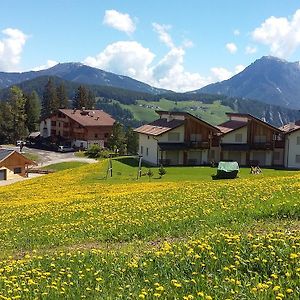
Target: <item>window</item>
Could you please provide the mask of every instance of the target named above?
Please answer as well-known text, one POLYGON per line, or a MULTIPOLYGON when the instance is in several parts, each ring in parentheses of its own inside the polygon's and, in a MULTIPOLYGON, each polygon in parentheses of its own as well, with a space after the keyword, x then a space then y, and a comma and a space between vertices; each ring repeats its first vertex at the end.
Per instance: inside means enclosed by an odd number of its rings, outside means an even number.
POLYGON ((149 139, 150 138, 148 134, 147 139, 149 139))
POLYGON ((296 155, 295 160, 296 163, 300 163, 300 155, 296 155))
POLYGON ((175 132, 171 132, 169 133, 168 134, 168 141, 173 141, 173 142, 181 140, 180 139, 180 133, 175 132))
POLYGON ((51 121, 51 126, 56 126, 56 121, 51 121))
POLYGON ((141 153, 139 154, 143 154, 143 147, 142 145, 140 151, 141 153))
POLYGON ((236 135, 235 133, 235 142, 241 143, 242 141, 242 134, 241 133, 237 133, 236 135))
POLYGON ((104 136, 106 138, 108 138, 109 134, 107 133, 105 133, 104 136))
POLYGON ((192 143, 193 141, 197 142, 202 140, 202 135, 200 134, 191 134, 191 138, 190 136, 192 143))
POLYGON ((258 136, 254 136, 254 142, 257 143, 264 143, 268 140, 267 139, 265 135, 256 135, 258 136))
POLYGON ((146 153, 147 157, 149 154, 149 150, 150 149, 146 148, 146 153))
POLYGON ((210 153, 211 159, 215 159, 215 150, 210 150, 210 153))
POLYGON ((51 135, 56 135, 56 130, 55 129, 53 130, 52 128, 51 133, 51 135))
POLYGON ((14 168, 14 174, 18 174, 22 173, 22 168, 20 167, 16 167, 18 168, 14 168))
POLYGON ((297 145, 300 145, 300 136, 297 136, 297 145))
POLYGON ((94 136, 96 138, 98 138, 98 134, 96 132, 94 136))

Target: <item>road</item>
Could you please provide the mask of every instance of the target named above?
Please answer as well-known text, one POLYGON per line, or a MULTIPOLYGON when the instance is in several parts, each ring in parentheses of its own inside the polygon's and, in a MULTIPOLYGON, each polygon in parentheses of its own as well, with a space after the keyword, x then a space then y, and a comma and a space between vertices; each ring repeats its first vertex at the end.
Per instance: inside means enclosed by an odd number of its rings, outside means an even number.
MULTIPOLYGON (((24 146, 21 153, 24 154, 29 153, 34 155, 38 157, 38 167, 42 167, 53 164, 58 163, 72 161, 76 161, 90 163, 94 163, 98 161, 94 159, 77 157, 76 157, 73 152, 66 153, 62 153, 42 150, 41 149, 37 149, 25 147, 24 146)), ((16 182, 29 179, 34 177, 41 176, 41 174, 39 174, 29 173, 29 177, 21 177, 17 179, 7 180, 1 180, 0 182, 0 186, 8 185, 16 182)), ((15 150, 15 151, 20 152, 20 148, 15 146, 9 145, 1 145, 0 148, 15 150)))

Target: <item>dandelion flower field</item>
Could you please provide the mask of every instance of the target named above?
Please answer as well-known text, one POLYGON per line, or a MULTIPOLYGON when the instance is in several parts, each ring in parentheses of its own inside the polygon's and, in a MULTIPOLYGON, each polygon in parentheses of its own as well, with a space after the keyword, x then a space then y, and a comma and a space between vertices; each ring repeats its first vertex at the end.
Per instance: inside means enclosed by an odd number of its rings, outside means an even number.
POLYGON ((101 180, 97 174, 105 168, 104 162, 56 173, 0 188, 0 299, 207 299, 300 299, 300 172, 279 173, 275 176, 256 176, 227 181, 195 180, 175 180, 167 173, 164 180, 122 181, 101 180))

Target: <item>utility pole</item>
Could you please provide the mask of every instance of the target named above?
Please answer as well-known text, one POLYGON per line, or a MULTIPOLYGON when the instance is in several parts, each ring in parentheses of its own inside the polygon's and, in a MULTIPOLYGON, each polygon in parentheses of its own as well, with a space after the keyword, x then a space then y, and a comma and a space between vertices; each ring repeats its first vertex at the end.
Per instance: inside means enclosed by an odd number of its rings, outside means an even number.
POLYGON ((141 155, 139 155, 138 158, 139 158, 138 169, 137 175, 137 179, 139 179, 140 176, 141 178, 142 171, 141 166, 142 168, 142 160, 143 156, 141 155))

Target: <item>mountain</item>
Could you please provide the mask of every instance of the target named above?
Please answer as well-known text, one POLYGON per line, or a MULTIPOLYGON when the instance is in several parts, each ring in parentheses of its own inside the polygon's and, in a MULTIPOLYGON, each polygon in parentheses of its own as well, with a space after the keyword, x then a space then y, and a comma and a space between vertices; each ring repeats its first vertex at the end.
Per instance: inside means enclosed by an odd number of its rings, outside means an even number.
POLYGON ((155 94, 159 94, 166 91, 166 90, 153 87, 149 85, 126 76, 119 75, 101 70, 101 69, 90 67, 80 63, 62 63, 48 69, 37 71, 32 71, 20 73, 14 73, 0 72, 0 89, 8 87, 29 80, 42 76, 55 76, 73 82, 91 85, 97 85, 121 88, 134 91, 155 94))
POLYGON ((259 100, 266 103, 276 105, 297 109, 300 109, 300 62, 288 62, 272 56, 265 56, 257 60, 246 68, 240 73, 227 80, 209 85, 193 92, 196 93, 222 94, 232 97, 240 97, 259 100))
MULTIPOLYGON (((224 95, 217 95, 198 93, 178 93, 172 92, 154 95, 154 94, 132 91, 124 89, 105 86, 93 85, 85 85, 98 98, 97 107, 106 111, 123 123, 133 126, 138 122, 149 121, 149 118, 156 118, 155 109, 172 110, 180 110, 189 112, 198 116, 209 122, 217 124, 226 119, 225 112, 231 111, 243 113, 249 113, 274 125, 279 126, 300 119, 300 112, 296 110, 269 104, 254 100, 250 100, 236 97, 232 98, 224 95)), ((34 89, 38 94, 42 99, 44 88, 50 76, 42 76, 40 77, 17 84, 25 93, 31 93, 34 89)), ((69 99, 73 99, 74 95, 80 84, 57 77, 51 77, 55 85, 64 84, 69 99)), ((0 100, 4 100, 8 98, 10 88, 0 89, 0 100)))

